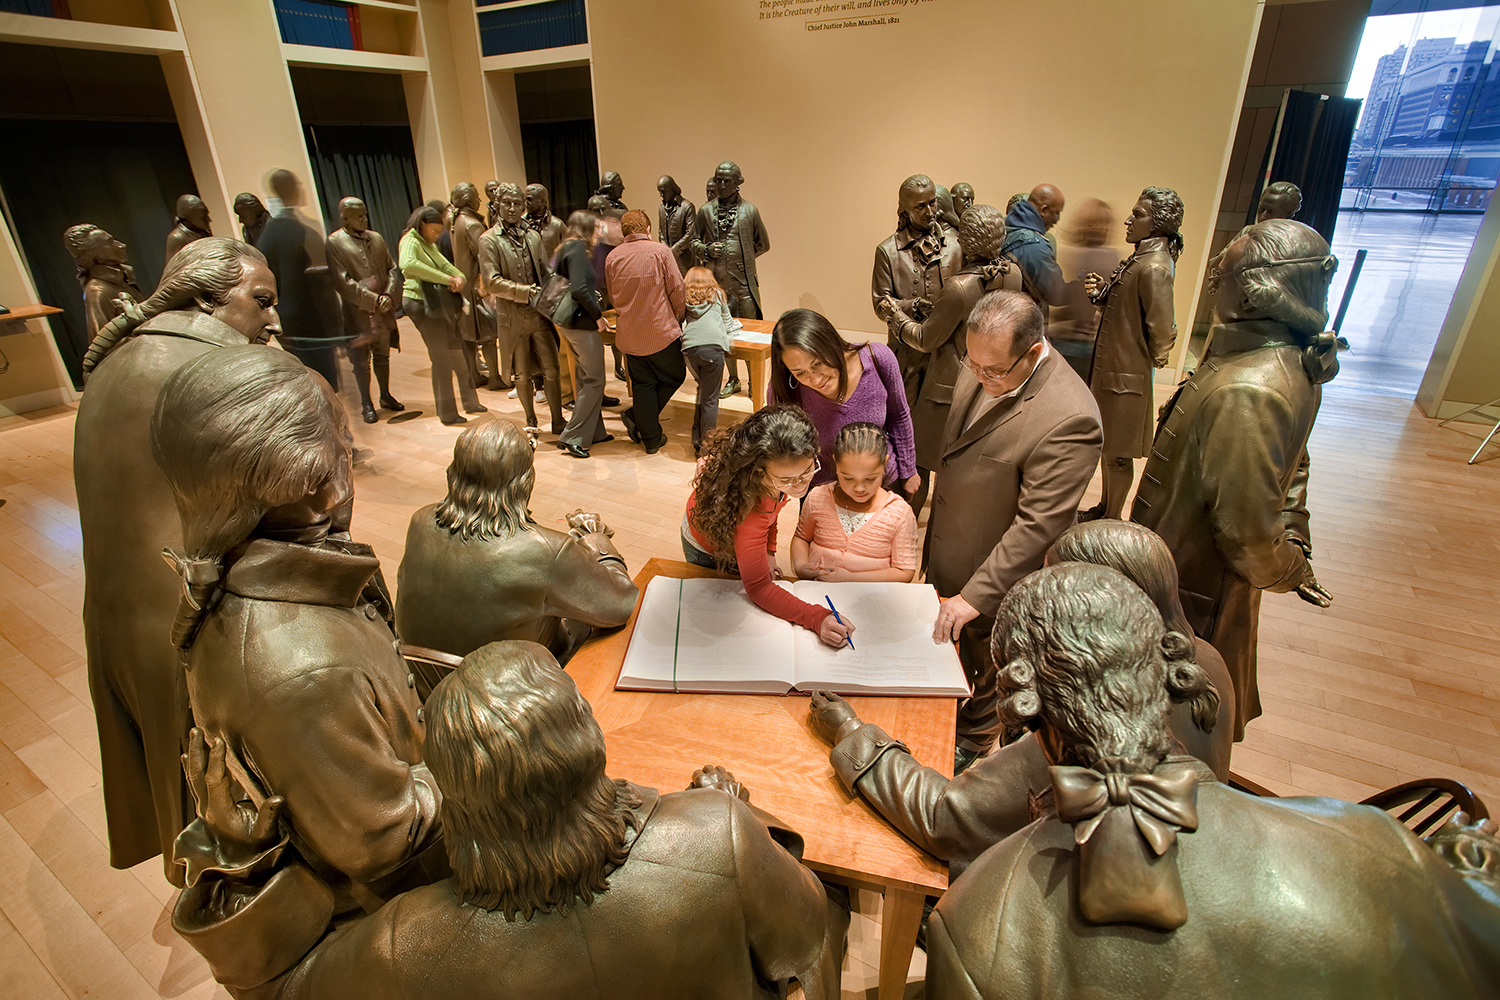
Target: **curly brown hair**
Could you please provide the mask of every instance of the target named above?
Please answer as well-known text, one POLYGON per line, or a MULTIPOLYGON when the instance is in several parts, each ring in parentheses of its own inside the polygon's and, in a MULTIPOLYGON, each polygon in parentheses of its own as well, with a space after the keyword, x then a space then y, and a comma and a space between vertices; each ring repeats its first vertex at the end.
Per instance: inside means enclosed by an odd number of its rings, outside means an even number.
POLYGON ((760 479, 768 462, 816 457, 819 449, 817 430, 808 414, 799 406, 782 404, 765 407, 741 422, 711 435, 705 445, 705 457, 693 481, 695 501, 688 520, 714 548, 715 557, 723 568, 733 562, 735 533, 767 490, 760 479))

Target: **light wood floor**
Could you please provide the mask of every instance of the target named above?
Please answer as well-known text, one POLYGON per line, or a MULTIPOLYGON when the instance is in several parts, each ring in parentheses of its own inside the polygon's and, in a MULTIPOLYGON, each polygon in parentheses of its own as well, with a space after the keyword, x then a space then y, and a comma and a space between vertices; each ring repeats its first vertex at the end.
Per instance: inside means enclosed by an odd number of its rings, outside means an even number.
MULTIPOLYGON (((1235 768, 1279 793, 1358 797, 1408 778, 1439 775, 1457 778, 1500 807, 1500 461, 1465 466, 1479 436, 1471 424, 1439 429, 1406 401, 1341 388, 1335 380, 1328 388, 1312 442, 1315 567, 1336 604, 1321 611, 1289 595, 1267 595, 1261 620, 1261 683, 1266 710, 1234 755, 1235 768)), ((154 860, 125 873, 108 868, 96 741, 83 661, 81 555, 71 474, 72 408, 0 418, 0 613, 0 997, 225 997, 167 923, 172 893, 154 860)), ((592 460, 572 460, 543 437, 532 509, 538 520, 553 524, 579 505, 603 513, 632 567, 653 555, 678 556, 678 526, 693 467, 690 444, 691 398, 683 391, 666 413, 671 443, 654 457, 627 442, 617 419, 608 420, 620 440, 596 446, 592 460)), ((412 510, 441 498, 455 429, 441 427, 433 416, 425 355, 418 349, 395 357, 396 395, 425 416, 401 424, 354 425, 361 446, 374 452, 358 465, 355 536, 374 545, 393 584, 412 510)), ((845 995, 864 996, 878 951, 873 897, 860 894, 845 995)), ((519 418, 520 407, 502 393, 480 393, 496 415, 519 418)), ((749 411, 744 395, 729 402, 721 422, 749 411)), ((782 539, 792 531, 791 509, 782 524, 782 539)), ((684 781, 700 761, 684 761, 684 781)))

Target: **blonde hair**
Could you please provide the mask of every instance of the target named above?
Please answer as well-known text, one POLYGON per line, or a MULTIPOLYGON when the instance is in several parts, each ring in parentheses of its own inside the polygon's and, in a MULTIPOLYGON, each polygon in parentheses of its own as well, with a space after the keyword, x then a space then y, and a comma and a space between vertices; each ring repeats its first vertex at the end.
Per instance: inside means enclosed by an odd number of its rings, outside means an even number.
POLYGON ((717 301, 724 302, 727 298, 726 293, 718 283, 711 269, 701 266, 694 266, 688 270, 684 278, 687 304, 694 305, 717 301))

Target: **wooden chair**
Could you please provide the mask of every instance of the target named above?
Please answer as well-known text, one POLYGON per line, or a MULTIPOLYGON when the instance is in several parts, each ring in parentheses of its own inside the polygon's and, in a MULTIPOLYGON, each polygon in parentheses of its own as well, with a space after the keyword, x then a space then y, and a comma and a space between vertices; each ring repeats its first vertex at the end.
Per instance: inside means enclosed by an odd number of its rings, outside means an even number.
POLYGON ((1426 778, 1405 783, 1380 792, 1364 800, 1362 804, 1376 806, 1391 814, 1418 836, 1425 837, 1439 828, 1461 810, 1468 815, 1470 822, 1476 822, 1489 817, 1487 808, 1479 797, 1464 785, 1448 779, 1426 778))
POLYGON ((400 653, 407 660, 414 678, 414 687, 420 699, 424 704, 434 687, 445 677, 461 664, 462 657, 423 647, 407 644, 401 644, 400 653))

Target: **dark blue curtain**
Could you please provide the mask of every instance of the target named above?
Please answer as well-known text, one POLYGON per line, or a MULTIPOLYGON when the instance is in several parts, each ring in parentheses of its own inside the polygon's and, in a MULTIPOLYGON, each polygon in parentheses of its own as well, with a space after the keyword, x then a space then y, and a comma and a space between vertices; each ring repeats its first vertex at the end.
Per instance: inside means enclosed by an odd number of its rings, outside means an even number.
POLYGON ((584 208, 600 182, 594 119, 586 119, 540 122, 522 122, 521 128, 524 163, 528 181, 540 183, 547 187, 554 213, 565 220, 571 211, 584 208))
POLYGON ((1302 193, 1302 207, 1295 218, 1317 231, 1331 243, 1337 221, 1349 151, 1362 104, 1358 99, 1330 97, 1311 92, 1292 90, 1288 94, 1278 133, 1274 131, 1266 151, 1246 221, 1247 225, 1254 222, 1261 192, 1267 180, 1265 167, 1270 166, 1269 182, 1288 181, 1297 185, 1302 193))
POLYGON ((397 251, 396 244, 412 211, 422 203, 416 160, 408 125, 308 125, 303 128, 323 211, 326 232, 339 227, 337 205, 344 196, 357 196, 367 204, 371 227, 385 236, 393 257, 397 251))
MULTIPOLYGON (((104 228, 126 244, 139 286, 147 294, 154 290, 163 269, 166 237, 173 224, 177 196, 198 191, 177 124, 0 119, 8 151, 46 151, 40 155, 0 155, 0 179, 15 228, 42 302, 65 310, 50 324, 62 358, 77 388, 81 386, 81 361, 87 346, 86 323, 76 267, 63 242, 63 232, 73 224, 90 223, 104 228)), ((217 234, 239 236, 235 219, 213 219, 217 234)))

